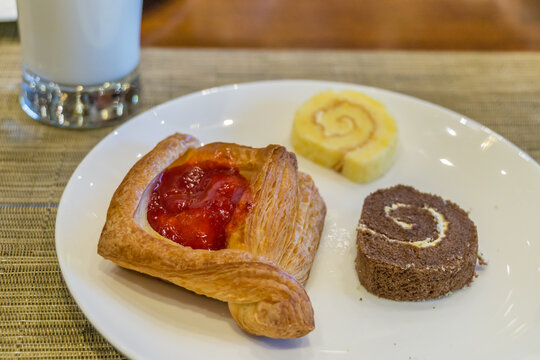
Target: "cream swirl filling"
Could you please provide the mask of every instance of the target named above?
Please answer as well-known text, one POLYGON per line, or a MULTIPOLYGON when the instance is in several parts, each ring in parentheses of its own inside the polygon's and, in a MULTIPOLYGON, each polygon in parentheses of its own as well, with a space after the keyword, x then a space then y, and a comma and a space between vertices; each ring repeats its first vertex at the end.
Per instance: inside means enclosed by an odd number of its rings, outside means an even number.
MULTIPOLYGON (((382 233, 376 231, 368 227, 362 223, 358 225, 358 230, 369 232, 376 235, 382 236, 386 241, 399 243, 420 248, 424 248, 434 246, 444 239, 448 226, 448 222, 442 214, 432 207, 425 205, 422 209, 429 211, 428 212, 432 215, 436 222, 437 230, 437 237, 427 237, 424 239, 411 242, 402 240, 394 239, 382 233)), ((385 206, 384 210, 386 216, 392 219, 397 225, 406 230, 412 229, 414 225, 403 221, 391 215, 392 211, 402 207, 412 207, 411 205, 400 203, 395 203, 390 206, 385 206)))
POLYGON ((323 135, 324 137, 329 138, 339 136, 344 136, 349 134, 353 132, 357 127, 356 121, 352 117, 345 115, 335 118, 334 121, 333 126, 326 124, 324 118, 324 110, 320 110, 315 113, 314 122, 317 125, 322 129, 323 135))

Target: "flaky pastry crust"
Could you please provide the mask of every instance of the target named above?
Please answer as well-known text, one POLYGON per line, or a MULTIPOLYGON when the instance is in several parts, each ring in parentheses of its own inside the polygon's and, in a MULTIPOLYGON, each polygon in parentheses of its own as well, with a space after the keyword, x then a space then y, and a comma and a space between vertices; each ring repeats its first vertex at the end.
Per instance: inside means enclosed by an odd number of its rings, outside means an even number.
POLYGON ((155 148, 134 165, 113 195, 98 246, 98 254, 121 266, 163 279, 200 294, 227 302, 232 315, 240 327, 249 333, 276 338, 290 338, 303 336, 314 329, 314 316, 309 297, 302 285, 308 278, 323 227, 326 210, 324 203, 310 176, 297 171, 296 157, 281 146, 273 145, 260 149, 225 143, 214 143, 201 147, 198 140, 188 135, 175 134, 160 142, 155 148), (212 159, 238 168, 249 182, 253 205, 244 220, 229 237, 227 249, 214 251, 195 249, 183 246, 157 234, 148 224, 146 217, 149 189, 158 175, 171 164, 185 161, 195 151, 200 158, 212 159))

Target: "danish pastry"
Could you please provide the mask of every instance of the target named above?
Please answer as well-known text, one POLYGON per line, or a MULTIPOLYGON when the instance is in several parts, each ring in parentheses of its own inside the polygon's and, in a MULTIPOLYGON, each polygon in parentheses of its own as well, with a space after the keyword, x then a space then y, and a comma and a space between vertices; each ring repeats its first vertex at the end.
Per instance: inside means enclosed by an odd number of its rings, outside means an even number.
POLYGON ((297 153, 323 166, 333 169, 353 181, 363 183, 371 181, 383 175, 393 163, 398 141, 397 128, 394 120, 381 103, 359 92, 351 90, 346 90, 338 93, 327 91, 315 95, 299 108, 295 114, 292 131, 291 140, 297 153))
POLYGON ((160 278, 200 294, 227 302, 232 315, 240 327, 249 333, 276 338, 300 337, 314 329, 314 315, 310 300, 302 284, 307 280, 323 228, 326 207, 310 176, 297 171, 296 157, 282 146, 272 145, 259 149, 228 143, 213 143, 202 146, 198 140, 188 135, 174 134, 161 142, 133 166, 113 195, 98 245, 98 254, 121 266, 160 278))
POLYGON ((371 194, 365 199, 358 228, 356 267, 361 284, 369 291, 381 297, 397 300, 421 300, 439 298, 463 287, 471 282, 475 273, 478 248, 477 229, 465 211, 453 203, 435 195, 422 193, 409 186, 399 185, 390 188, 379 190, 371 194))

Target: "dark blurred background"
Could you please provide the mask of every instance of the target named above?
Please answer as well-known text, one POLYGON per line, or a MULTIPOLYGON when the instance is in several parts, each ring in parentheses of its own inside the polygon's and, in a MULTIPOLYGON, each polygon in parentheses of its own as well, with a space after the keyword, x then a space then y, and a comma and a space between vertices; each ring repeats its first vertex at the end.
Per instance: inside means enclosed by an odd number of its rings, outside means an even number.
POLYGON ((476 50, 540 50, 540 0, 145 0, 142 27, 142 46, 246 47, 263 48, 326 48, 476 50))
MULTIPOLYGON (((540 50, 540 0, 144 0, 141 38, 142 46, 183 47, 300 48, 307 49, 322 48, 345 49, 486 50, 540 50)), ((0 41, 17 38, 16 22, 0 23, 0 41)))

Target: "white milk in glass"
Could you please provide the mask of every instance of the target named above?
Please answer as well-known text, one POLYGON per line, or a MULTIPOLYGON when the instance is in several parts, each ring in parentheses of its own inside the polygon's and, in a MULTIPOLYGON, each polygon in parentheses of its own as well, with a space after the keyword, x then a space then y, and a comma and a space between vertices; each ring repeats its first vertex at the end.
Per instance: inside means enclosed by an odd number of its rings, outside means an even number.
POLYGON ((95 85, 122 78, 134 71, 139 62, 139 43, 142 0, 18 0, 19 28, 22 45, 22 62, 24 67, 44 79, 51 80, 59 84, 72 85, 95 85))
POLYGON ((93 128, 117 124, 135 112, 139 102, 139 78, 137 67, 139 62, 140 34, 140 25, 142 9, 142 0, 18 0, 18 21, 22 50, 22 71, 21 93, 19 98, 22 109, 31 117, 50 125, 66 128, 93 128))

